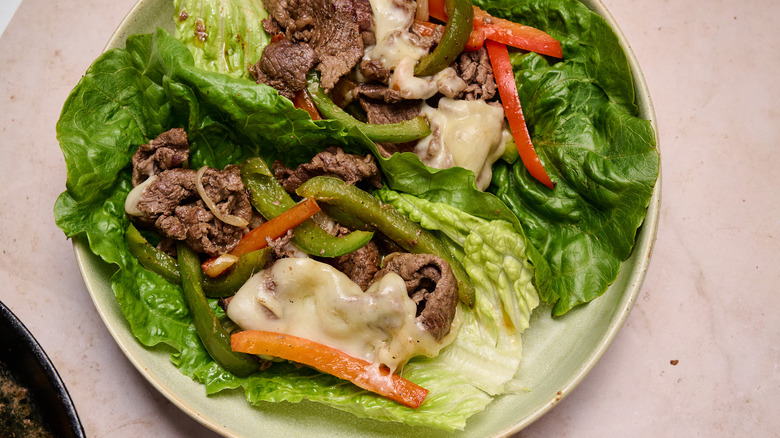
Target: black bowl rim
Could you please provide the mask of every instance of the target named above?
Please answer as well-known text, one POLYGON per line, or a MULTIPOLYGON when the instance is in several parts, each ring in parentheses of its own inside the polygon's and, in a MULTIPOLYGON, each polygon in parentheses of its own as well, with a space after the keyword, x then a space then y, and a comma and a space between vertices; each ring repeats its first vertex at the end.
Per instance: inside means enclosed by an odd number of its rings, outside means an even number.
POLYGON ((43 371, 46 378, 54 387, 56 394, 44 394, 44 396, 56 396, 63 408, 70 426, 71 436, 79 438, 87 438, 73 402, 64 383, 49 357, 29 330, 21 321, 4 303, 0 300, 0 328, 9 328, 13 335, 9 338, 0 339, 0 348, 20 347, 32 355, 43 371))

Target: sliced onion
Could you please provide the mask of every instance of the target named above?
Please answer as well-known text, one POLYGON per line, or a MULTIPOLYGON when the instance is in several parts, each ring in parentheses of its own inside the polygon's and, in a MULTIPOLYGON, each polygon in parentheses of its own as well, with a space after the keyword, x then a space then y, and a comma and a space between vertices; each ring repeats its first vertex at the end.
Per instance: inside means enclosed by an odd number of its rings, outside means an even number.
POLYGON ((152 175, 134 188, 128 193, 125 203, 125 211, 129 216, 141 217, 144 213, 138 208, 138 204, 146 188, 152 184, 157 179, 157 175, 152 175))
POLYGON ((199 194, 210 211, 221 221, 230 225, 238 227, 245 227, 250 223, 246 220, 237 216, 223 213, 218 209, 216 205, 208 196, 202 184, 202 177, 208 166, 203 166, 198 171, 196 177, 196 186, 199 194))
POLYGON ((424 21, 425 22, 429 21, 429 9, 428 0, 418 0, 417 5, 415 18, 420 21, 424 21))

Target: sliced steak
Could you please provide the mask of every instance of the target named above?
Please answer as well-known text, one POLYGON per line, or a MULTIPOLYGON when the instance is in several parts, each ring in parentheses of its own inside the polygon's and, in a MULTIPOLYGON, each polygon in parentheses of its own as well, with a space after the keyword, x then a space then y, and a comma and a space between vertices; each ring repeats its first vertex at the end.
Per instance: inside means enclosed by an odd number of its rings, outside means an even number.
POLYGON ((215 256, 226 253, 233 249, 248 230, 248 227, 237 227, 226 224, 215 217, 200 199, 199 200, 192 204, 177 206, 174 211, 174 215, 165 217, 165 222, 172 227, 167 230, 184 230, 184 239, 190 248, 196 251, 205 253, 211 256, 215 256))
POLYGON ((369 154, 365 156, 344 153, 343 149, 336 147, 330 147, 324 151, 319 153, 308 163, 302 164, 295 170, 285 167, 281 162, 277 161, 273 164, 273 171, 276 178, 288 192, 294 192, 301 184, 315 176, 332 176, 343 180, 349 184, 354 184, 363 181, 375 187, 381 187, 381 176, 373 156, 369 154))
POLYGON ((266 237, 266 241, 272 252, 270 263, 276 260, 284 258, 288 258, 301 257, 300 250, 295 247, 291 242, 295 232, 291 229, 277 239, 271 239, 270 237, 266 237))
MULTIPOLYGON (((161 173, 144 188, 135 207, 142 215, 131 217, 134 221, 153 226, 163 237, 178 240, 185 240, 192 249, 214 256, 230 251, 247 231, 249 227, 238 227, 221 222, 206 206, 197 191, 197 171, 189 169, 171 169, 161 173)), ((239 174, 239 167, 229 166, 223 170, 207 169, 202 176, 202 184, 205 192, 221 213, 236 216, 249 221, 252 217, 251 206, 239 174)))
POLYGON ((321 73, 321 86, 327 90, 333 88, 340 77, 346 74, 355 67, 363 55, 364 49, 362 36, 357 17, 355 3, 351 0, 319 0, 316 13, 314 30, 310 41, 320 59, 320 64, 316 67, 321 73))
MULTIPOLYGON (((356 90, 358 95, 369 99, 376 100, 387 103, 395 103, 400 102, 402 98, 399 92, 382 84, 370 83, 362 83, 357 85, 357 89, 356 90)), ((408 116, 403 114, 407 111, 403 109, 401 110, 396 118, 401 118, 408 116)), ((414 117, 420 113, 419 113, 407 118, 414 117)), ((414 102, 418 104, 420 102, 416 101, 414 102)))
POLYGON ((368 123, 377 124, 384 124, 401 122, 415 117, 420 115, 420 100, 406 100, 395 103, 389 103, 383 100, 363 98, 360 101, 361 106, 366 113, 368 123))
POLYGON ((266 46, 260 59, 250 70, 257 83, 266 84, 278 90, 280 94, 292 100, 298 90, 306 88, 306 77, 308 73, 316 64, 318 60, 316 52, 306 43, 293 43, 285 39, 281 39, 266 46))
POLYGON ((373 14, 371 5, 369 0, 354 0, 356 19, 363 43, 364 47, 376 44, 376 39, 373 27, 373 14))
MULTIPOLYGON (((136 205, 142 216, 134 216, 135 220, 148 224, 155 224, 160 217, 172 215, 176 206, 183 204, 194 202, 198 199, 196 184, 196 170, 176 168, 162 172, 144 188, 141 196, 136 205)), ((182 235, 181 232, 165 232, 164 235, 182 235)))
POLYGON ((417 305, 417 321, 439 341, 448 334, 456 312, 458 297, 458 284, 448 263, 436 255, 427 254, 394 253, 385 257, 383 268, 375 274, 374 282, 389 272, 394 272, 404 279, 408 294, 417 305))
POLYGON ((362 33, 368 31, 366 13, 371 11, 363 5, 357 6, 358 0, 264 0, 263 4, 276 24, 264 23, 264 28, 274 30, 278 29, 284 34, 285 38, 294 44, 308 43, 318 56, 317 70, 321 72, 320 84, 324 89, 329 90, 334 87, 339 78, 349 72, 358 62, 363 55, 363 38, 362 33))
POLYGON ((466 51, 461 54, 457 61, 451 65, 455 68, 459 76, 466 82, 467 86, 458 96, 458 98, 469 100, 489 100, 496 96, 497 87, 492 67, 489 60, 486 49, 483 47, 478 50, 470 52, 466 51))
POLYGON ((369 286, 373 283, 374 276, 380 269, 381 255, 377 245, 373 241, 369 241, 367 244, 357 250, 339 257, 332 261, 333 266, 347 275, 350 279, 361 287, 363 291, 367 290, 369 286))
POLYGON ((236 216, 248 222, 253 219, 253 213, 249 197, 241 178, 240 167, 236 165, 228 165, 221 171, 214 169, 208 167, 201 177, 201 183, 206 194, 222 214, 236 216))
POLYGON ((186 132, 181 128, 175 128, 161 134, 156 138, 147 144, 143 144, 137 149, 132 158, 132 184, 134 187, 146 180, 150 176, 155 175, 165 170, 176 168, 187 162, 189 154, 189 146, 186 132))
POLYGON ((387 83, 393 73, 383 65, 381 61, 364 59, 359 64, 360 73, 364 76, 367 81, 375 81, 383 83, 387 83))

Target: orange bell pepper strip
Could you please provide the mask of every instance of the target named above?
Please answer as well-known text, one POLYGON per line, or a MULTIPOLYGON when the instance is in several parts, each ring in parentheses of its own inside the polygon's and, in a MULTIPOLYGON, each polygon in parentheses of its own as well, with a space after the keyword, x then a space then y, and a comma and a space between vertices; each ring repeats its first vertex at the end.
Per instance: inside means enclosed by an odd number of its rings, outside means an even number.
POLYGON ((422 387, 393 373, 386 369, 323 344, 295 336, 265 331, 242 331, 231 335, 231 347, 234 352, 239 352, 277 357, 309 366, 341 379, 350 381, 359 387, 386 397, 408 407, 416 409, 421 405, 429 391, 422 387))
MULTIPOLYGON (((253 229, 243 236, 236 247, 227 254, 237 257, 233 261, 242 255, 267 247, 267 239, 276 239, 284 235, 287 231, 296 227, 321 210, 313 198, 307 198, 279 215, 253 229)), ((204 272, 210 276, 215 277, 219 275, 232 265, 232 263, 220 263, 220 269, 215 269, 215 265, 219 257, 212 257, 205 261, 201 266, 204 272)))
MULTIPOLYGON (((562 59, 562 49, 560 42, 542 30, 509 21, 505 19, 494 17, 478 7, 474 6, 473 29, 464 50, 477 50, 483 46, 486 39, 496 41, 517 48, 562 59)), ((447 17, 444 7, 444 0, 429 0, 429 15, 445 22, 447 17)))
POLYGON ((551 180, 543 166, 533 146, 521 107, 511 63, 506 45, 488 39, 485 44, 491 64, 504 111, 521 159, 523 163, 533 177, 549 188, 553 190, 555 185, 551 180))

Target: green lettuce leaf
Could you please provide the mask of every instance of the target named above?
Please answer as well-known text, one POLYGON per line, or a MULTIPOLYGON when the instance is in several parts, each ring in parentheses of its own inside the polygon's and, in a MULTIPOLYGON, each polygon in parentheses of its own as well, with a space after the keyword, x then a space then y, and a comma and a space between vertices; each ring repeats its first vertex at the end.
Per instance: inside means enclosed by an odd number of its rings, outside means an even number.
POLYGON ((638 227, 642 224, 659 170, 659 156, 655 146, 655 134, 649 121, 639 118, 629 64, 615 34, 604 20, 581 4, 564 0, 492 1, 477 1, 494 14, 544 29, 562 41, 564 60, 554 63, 536 54, 513 54, 513 65, 521 103, 537 153, 556 185, 552 191, 533 179, 521 163, 497 163, 490 191, 496 194, 518 217, 532 243, 543 252, 552 272, 553 315, 562 315, 572 308, 600 296, 615 279, 621 264, 630 254, 638 227))
POLYGON ((248 67, 255 64, 270 39, 262 27, 262 20, 268 16, 260 1, 226 0, 173 0, 177 14, 176 21, 176 35, 179 40, 185 43, 192 53, 196 64, 207 70, 227 74, 241 78, 250 78, 248 67))
MULTIPOLYGON (((481 311, 462 310, 463 326, 455 344, 436 359, 414 359, 403 369, 403 376, 425 386, 430 392, 422 409, 412 410, 328 375, 282 363, 246 378, 236 378, 210 359, 194 331, 180 288, 143 269, 128 251, 123 235, 128 224, 122 204, 130 188, 130 160, 134 150, 163 131, 180 125, 186 128, 191 144, 191 165, 220 167, 258 154, 270 158, 284 156, 293 161, 307 160, 325 145, 337 144, 354 149, 368 147, 364 138, 328 121, 315 123, 268 87, 225 75, 196 69, 189 51, 166 31, 158 30, 155 34, 131 36, 126 49, 108 51, 95 62, 67 100, 56 129, 68 164, 68 188, 55 203, 55 219, 68 237, 85 236, 93 253, 118 268, 111 278, 111 286, 135 337, 146 346, 165 345, 173 349, 172 362, 186 375, 203 383, 208 394, 231 388, 242 388, 250 402, 312 400, 365 417, 447 429, 462 429, 470 416, 484 408, 514 374, 520 359, 519 331, 506 334, 484 329, 483 325, 506 327, 497 297, 478 296, 481 311), (145 107, 155 101, 156 112, 145 107)), ((496 294, 502 287, 486 288, 484 294, 496 294)))

